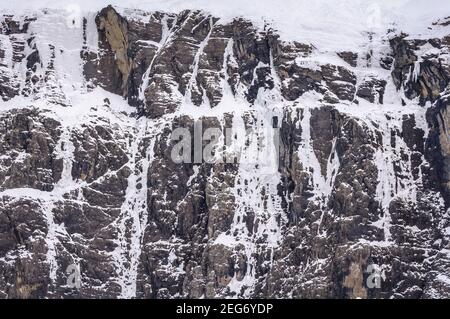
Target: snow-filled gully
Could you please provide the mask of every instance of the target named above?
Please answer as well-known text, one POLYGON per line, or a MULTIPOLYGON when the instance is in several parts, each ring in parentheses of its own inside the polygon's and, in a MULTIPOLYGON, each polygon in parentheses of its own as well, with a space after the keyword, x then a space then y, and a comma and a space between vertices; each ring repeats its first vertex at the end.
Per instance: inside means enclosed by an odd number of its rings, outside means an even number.
POLYGON ((136 290, 137 270, 141 254, 142 241, 145 228, 147 224, 147 175, 153 157, 152 153, 155 139, 146 135, 153 130, 151 123, 144 118, 140 118, 136 124, 137 128, 136 133, 131 136, 132 140, 129 155, 129 161, 128 165, 132 171, 128 178, 124 201, 121 208, 121 212, 116 222, 118 233, 118 237, 116 241, 117 246, 112 255, 115 262, 118 278, 118 282, 121 287, 121 292, 120 297, 125 298, 131 298, 136 296, 136 290), (143 149, 145 142, 145 138, 149 138, 151 142, 149 146, 143 149), (126 228, 130 225, 130 229, 126 228), (129 237, 126 235, 130 233, 129 237))

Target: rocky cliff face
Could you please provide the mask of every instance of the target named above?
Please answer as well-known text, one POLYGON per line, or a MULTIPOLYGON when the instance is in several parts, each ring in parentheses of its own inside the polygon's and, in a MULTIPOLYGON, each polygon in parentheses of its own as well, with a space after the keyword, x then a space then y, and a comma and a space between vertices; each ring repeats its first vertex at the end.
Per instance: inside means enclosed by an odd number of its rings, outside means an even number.
POLYGON ((71 22, 58 12, 49 10, 26 16, 0 16, 0 151, 0 298, 175 298, 179 297, 322 298, 450 298, 450 90, 450 28, 448 20, 438 20, 429 30, 447 31, 448 36, 420 40, 392 30, 378 38, 368 32, 366 46, 351 52, 323 51, 308 43, 284 42, 269 25, 262 29, 241 18, 226 22, 200 11, 184 11, 177 14, 108 8, 71 22), (206 147, 207 141, 196 142, 195 135, 216 127, 220 134, 212 161, 190 159, 180 164, 173 160, 173 132, 181 127, 192 133, 195 147, 206 147), (79 286, 71 282, 73 264, 79 271, 79 286))

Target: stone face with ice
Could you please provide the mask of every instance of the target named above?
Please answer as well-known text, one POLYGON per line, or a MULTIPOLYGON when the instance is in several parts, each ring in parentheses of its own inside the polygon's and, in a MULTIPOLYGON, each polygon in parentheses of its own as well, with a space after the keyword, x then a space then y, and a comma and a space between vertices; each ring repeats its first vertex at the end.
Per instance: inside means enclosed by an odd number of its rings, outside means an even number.
MULTIPOLYGON (((47 2, 44 10, 38 0, 29 6, 1 4, 0 43, 0 269, 6 279, 0 282, 0 297, 82 297, 161 298, 264 297, 297 298, 450 297, 449 217, 450 194, 449 91, 450 7, 423 6, 423 1, 380 1, 368 7, 363 1, 347 0, 333 6, 325 0, 302 6, 302 1, 287 1, 285 6, 275 6, 275 1, 258 1, 258 7, 231 1, 149 1, 144 4, 131 0, 116 7, 81 0, 67 8, 63 1, 47 2), (170 134, 181 127, 193 133, 201 122, 200 134, 213 127, 221 133, 213 161, 179 163, 170 158, 175 142, 170 134), (381 288, 366 285, 369 268, 383 272, 381 288), (68 283, 68 270, 79 269, 79 286, 68 283)), ((192 147, 205 145, 194 137, 192 147)))

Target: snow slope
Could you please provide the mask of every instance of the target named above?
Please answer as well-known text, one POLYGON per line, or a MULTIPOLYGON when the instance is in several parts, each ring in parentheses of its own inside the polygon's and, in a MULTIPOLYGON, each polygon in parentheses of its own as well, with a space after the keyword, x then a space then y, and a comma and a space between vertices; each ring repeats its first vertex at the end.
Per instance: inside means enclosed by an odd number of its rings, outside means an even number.
POLYGON ((377 0, 369 2, 362 0, 318 0, 314 1, 302 0, 250 0, 246 1, 234 0, 190 0, 186 1, 178 0, 129 0, 125 1, 115 0, 37 0, 33 1, 19 0, 12 2, 3 0, 0 4, 0 10, 7 12, 18 12, 23 13, 44 8, 64 9, 70 16, 99 10, 109 4, 120 7, 156 11, 161 11, 177 13, 186 9, 194 9, 203 10, 225 20, 241 16, 260 26, 266 25, 275 28, 284 40, 294 40, 313 44, 322 49, 331 50, 349 50, 363 43, 367 36, 367 32, 375 32, 393 27, 417 37, 428 26, 438 18, 450 16, 450 2, 445 0, 377 0))

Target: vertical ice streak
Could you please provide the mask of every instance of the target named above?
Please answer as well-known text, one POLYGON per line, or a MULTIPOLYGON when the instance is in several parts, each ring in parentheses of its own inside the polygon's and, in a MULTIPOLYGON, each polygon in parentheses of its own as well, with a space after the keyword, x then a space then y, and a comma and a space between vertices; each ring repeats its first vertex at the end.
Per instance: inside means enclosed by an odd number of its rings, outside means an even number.
POLYGON ((156 59, 165 45, 169 42, 172 30, 169 30, 168 25, 168 16, 164 15, 162 19, 161 18, 162 30, 161 39, 157 46, 157 48, 151 61, 146 71, 143 76, 143 80, 142 84, 139 89, 139 99, 144 102, 145 99, 145 91, 148 86, 150 82, 150 77, 153 66, 156 59))
POLYGON ((118 231, 117 246, 112 256, 115 262, 118 278, 118 282, 121 287, 120 298, 132 298, 136 296, 136 285, 142 248, 142 241, 147 221, 147 187, 148 171, 153 158, 153 151, 155 140, 155 136, 150 133, 155 129, 152 125, 154 123, 144 118, 142 118, 136 121, 137 126, 136 133, 131 144, 129 155, 129 165, 131 173, 128 178, 124 201, 121 207, 121 212, 118 218, 117 223, 118 231), (146 141, 148 137, 149 144, 146 148, 146 141))
POLYGON ((76 186, 71 174, 73 163, 74 145, 70 139, 71 131, 69 128, 65 128, 60 137, 56 150, 58 151, 58 155, 57 159, 63 159, 63 168, 60 179, 56 184, 53 191, 46 196, 40 199, 43 212, 47 225, 47 232, 45 240, 47 244, 46 261, 49 266, 50 270, 49 276, 53 283, 55 283, 57 278, 58 264, 56 259, 57 255, 57 244, 59 240, 56 233, 66 232, 67 233, 62 225, 57 225, 54 220, 53 210, 57 201, 63 201, 63 196, 76 186))
POLYGON ((47 233, 45 239, 47 246, 46 261, 49 266, 49 277, 53 284, 56 284, 58 266, 56 258, 57 257, 56 244, 57 239, 56 236, 56 225, 54 221, 53 212, 54 205, 52 201, 44 199, 41 205, 43 212, 47 225, 47 233))
POLYGON ((375 198, 380 204, 383 215, 380 221, 374 224, 384 229, 384 241, 387 243, 392 240, 390 231, 391 219, 389 208, 390 204, 394 198, 400 198, 410 203, 417 203, 417 188, 420 181, 415 181, 412 172, 411 151, 402 138, 398 137, 398 132, 402 132, 402 115, 390 114, 389 120, 384 116, 378 118, 378 127, 372 127, 372 131, 381 133, 382 139, 382 143, 375 149, 374 162, 378 171, 378 180, 375 198), (396 169, 394 165, 397 165, 401 174, 396 173, 396 169), (407 154, 407 159, 401 157, 407 154), (392 138, 394 143, 391 142, 392 138))
POLYGON ((209 17, 209 31, 207 35, 203 41, 199 44, 199 47, 194 57, 192 74, 189 80, 186 90, 185 98, 187 104, 191 104, 192 90, 195 84, 196 86, 197 84, 197 77, 200 59, 202 54, 203 54, 205 48, 209 41, 214 25, 212 17, 209 17))

